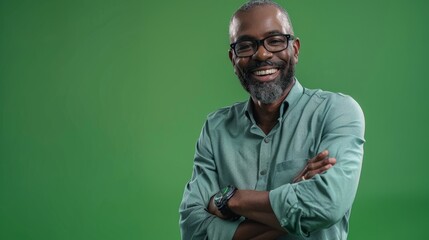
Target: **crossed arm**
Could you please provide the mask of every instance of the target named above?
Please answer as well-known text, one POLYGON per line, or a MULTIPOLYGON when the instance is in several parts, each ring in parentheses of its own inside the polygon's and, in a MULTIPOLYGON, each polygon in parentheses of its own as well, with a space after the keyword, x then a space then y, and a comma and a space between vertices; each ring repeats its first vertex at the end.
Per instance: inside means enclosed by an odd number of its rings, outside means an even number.
MULTIPOLYGON (((274 239, 288 233, 280 225, 272 209, 269 199, 269 191, 237 190, 233 197, 228 202, 228 207, 236 214, 246 217, 246 220, 241 223, 234 234, 234 240, 247 239, 274 239)), ((333 166, 336 162, 336 158, 328 158, 329 151, 325 150, 310 160, 306 166, 294 180, 296 182, 311 178, 317 174, 323 173, 333 166)), ((210 200, 208 208, 209 212, 225 220, 225 217, 217 209, 213 201, 213 196, 210 200)))
POLYGON ((203 239, 209 236, 213 239, 274 239, 286 234, 285 229, 291 234, 302 236, 307 236, 311 233, 328 228, 340 221, 346 221, 357 190, 363 155, 364 131, 364 122, 363 115, 358 105, 352 99, 339 96, 339 100, 327 107, 326 119, 322 119, 323 125, 320 142, 316 149, 329 149, 329 155, 334 156, 338 160, 335 167, 330 168, 329 164, 324 163, 329 170, 322 174, 315 173, 311 162, 294 181, 301 181, 303 177, 310 180, 297 184, 284 184, 268 192, 261 191, 239 190, 230 201, 228 205, 232 211, 246 218, 246 220, 233 222, 223 220, 222 216, 212 204, 211 198, 219 188, 218 170, 214 161, 210 131, 206 124, 197 146, 192 179, 186 186, 180 209, 180 220, 182 239, 203 239))

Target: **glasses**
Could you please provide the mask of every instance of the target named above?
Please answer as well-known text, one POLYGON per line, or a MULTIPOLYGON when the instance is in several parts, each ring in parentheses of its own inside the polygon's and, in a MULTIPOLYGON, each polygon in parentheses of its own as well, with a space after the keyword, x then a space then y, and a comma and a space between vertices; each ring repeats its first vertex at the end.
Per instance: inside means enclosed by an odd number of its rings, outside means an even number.
POLYGON ((263 45, 267 51, 274 53, 282 51, 288 47, 288 41, 296 38, 290 34, 279 34, 277 35, 273 35, 260 40, 252 39, 254 40, 243 40, 235 42, 229 45, 233 49, 237 57, 249 57, 255 54, 259 46, 263 45))

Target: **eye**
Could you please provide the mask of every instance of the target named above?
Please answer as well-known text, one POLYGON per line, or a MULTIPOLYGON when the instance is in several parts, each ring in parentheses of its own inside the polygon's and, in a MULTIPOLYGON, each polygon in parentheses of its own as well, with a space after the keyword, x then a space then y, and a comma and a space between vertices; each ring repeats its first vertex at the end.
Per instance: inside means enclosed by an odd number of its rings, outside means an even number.
POLYGON ((238 42, 235 47, 236 52, 238 53, 250 51, 253 51, 253 43, 250 41, 244 41, 242 42, 238 42))
POLYGON ((266 39, 266 43, 271 46, 281 46, 285 45, 286 41, 287 41, 285 37, 283 36, 274 36, 266 39))

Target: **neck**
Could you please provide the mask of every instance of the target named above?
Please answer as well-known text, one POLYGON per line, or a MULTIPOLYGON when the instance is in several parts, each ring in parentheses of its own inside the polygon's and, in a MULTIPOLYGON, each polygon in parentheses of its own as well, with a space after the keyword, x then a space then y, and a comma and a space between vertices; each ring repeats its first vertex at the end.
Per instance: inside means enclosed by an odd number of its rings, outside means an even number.
POLYGON ((265 134, 268 134, 277 123, 277 119, 279 118, 280 112, 280 108, 285 98, 286 98, 295 82, 293 79, 293 82, 286 88, 281 97, 271 103, 266 104, 261 102, 253 97, 252 98, 254 109, 254 114, 255 120, 258 126, 263 130, 265 134))

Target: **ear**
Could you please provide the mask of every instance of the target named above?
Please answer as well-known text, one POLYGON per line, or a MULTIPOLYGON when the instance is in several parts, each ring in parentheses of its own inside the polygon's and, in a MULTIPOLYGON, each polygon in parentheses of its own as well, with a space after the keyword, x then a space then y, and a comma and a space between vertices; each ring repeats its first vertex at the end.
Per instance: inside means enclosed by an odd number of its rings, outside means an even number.
POLYGON ((293 57, 296 65, 298 63, 298 59, 300 46, 300 42, 299 38, 298 38, 294 40, 293 43, 293 48, 294 52, 293 53, 293 57))

